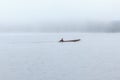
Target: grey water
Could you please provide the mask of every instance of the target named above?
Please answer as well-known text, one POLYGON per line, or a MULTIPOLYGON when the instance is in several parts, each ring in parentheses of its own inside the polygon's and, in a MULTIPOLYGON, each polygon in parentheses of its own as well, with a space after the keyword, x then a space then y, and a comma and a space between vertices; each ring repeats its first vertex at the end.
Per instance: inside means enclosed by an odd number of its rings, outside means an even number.
POLYGON ((120 78, 119 73, 120 75, 120 48, 119 50, 120 44, 120 34, 118 33, 113 33, 115 34, 109 33, 39 33, 31 34, 33 33, 27 34, 22 33, 24 34, 18 33, 20 34, 0 34, 0 80, 119 80, 120 78), (72 43, 61 43, 57 42, 62 38, 67 39, 76 39, 80 38, 81 40, 80 42, 72 43))

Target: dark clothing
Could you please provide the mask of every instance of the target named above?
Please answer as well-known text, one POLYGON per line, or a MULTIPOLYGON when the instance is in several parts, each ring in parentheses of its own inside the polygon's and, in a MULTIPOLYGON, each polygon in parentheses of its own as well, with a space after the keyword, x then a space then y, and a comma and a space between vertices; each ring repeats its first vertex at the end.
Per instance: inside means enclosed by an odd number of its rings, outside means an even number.
POLYGON ((64 41, 63 38, 59 41, 62 42, 64 41))

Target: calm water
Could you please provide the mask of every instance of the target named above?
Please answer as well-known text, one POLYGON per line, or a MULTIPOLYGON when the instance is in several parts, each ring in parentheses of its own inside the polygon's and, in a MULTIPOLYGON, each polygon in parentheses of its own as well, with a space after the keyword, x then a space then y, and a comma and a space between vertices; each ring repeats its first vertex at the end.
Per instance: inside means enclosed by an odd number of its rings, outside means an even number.
POLYGON ((39 34, 0 34, 0 80, 119 80, 120 78, 119 73, 120 75, 120 34, 112 34, 102 33, 97 34, 89 33, 91 34, 85 33, 68 33, 54 34, 56 33, 46 34, 43 33, 39 34), (79 42, 73 43, 58 43, 58 42, 62 37, 65 39, 79 39, 77 38, 83 39, 79 42))

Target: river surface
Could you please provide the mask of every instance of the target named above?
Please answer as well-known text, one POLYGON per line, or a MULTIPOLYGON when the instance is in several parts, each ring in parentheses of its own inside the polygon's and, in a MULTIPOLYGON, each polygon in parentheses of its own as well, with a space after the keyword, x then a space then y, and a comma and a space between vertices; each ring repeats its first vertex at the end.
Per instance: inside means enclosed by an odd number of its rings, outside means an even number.
POLYGON ((113 33, 115 34, 109 33, 33 33, 35 34, 29 33, 9 34, 5 33, 7 34, 0 34, 0 80, 120 80, 120 34, 118 33, 113 33), (61 43, 57 42, 62 38, 66 39, 64 40, 73 39, 81 39, 81 41, 80 42, 70 43, 61 43))

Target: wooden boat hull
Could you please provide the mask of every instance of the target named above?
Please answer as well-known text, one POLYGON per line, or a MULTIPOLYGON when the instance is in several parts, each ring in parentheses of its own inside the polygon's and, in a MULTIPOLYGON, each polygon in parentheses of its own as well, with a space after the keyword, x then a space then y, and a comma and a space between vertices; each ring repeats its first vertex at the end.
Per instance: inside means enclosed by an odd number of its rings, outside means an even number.
POLYGON ((81 40, 79 39, 75 39, 77 40, 70 40, 58 41, 61 42, 77 42, 81 40))

